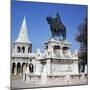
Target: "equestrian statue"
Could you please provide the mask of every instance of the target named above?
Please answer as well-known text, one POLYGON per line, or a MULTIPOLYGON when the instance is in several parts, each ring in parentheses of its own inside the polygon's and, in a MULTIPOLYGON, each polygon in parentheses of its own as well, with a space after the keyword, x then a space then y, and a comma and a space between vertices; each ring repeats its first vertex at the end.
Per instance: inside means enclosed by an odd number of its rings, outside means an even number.
POLYGON ((59 39, 60 39, 62 35, 62 40, 65 40, 66 38, 66 28, 61 21, 61 19, 58 13, 57 13, 55 18, 54 18, 50 16, 46 17, 47 22, 50 26, 50 29, 52 33, 52 38, 59 37, 59 39))

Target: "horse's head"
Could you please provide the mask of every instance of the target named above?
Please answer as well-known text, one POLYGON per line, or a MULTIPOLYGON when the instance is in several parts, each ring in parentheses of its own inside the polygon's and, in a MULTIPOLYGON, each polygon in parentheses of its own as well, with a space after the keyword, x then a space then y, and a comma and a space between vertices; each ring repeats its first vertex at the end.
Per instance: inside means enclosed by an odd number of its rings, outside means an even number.
POLYGON ((50 17, 46 17, 46 19, 49 25, 51 23, 52 19, 52 17, 48 16, 50 17))

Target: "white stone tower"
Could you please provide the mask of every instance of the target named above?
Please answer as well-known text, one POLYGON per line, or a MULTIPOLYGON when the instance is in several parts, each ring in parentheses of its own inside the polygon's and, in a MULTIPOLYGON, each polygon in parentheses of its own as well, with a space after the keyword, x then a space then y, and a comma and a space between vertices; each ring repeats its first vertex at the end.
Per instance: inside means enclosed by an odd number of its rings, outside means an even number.
POLYGON ((18 54, 19 53, 27 54, 32 52, 32 45, 30 41, 29 41, 27 29, 26 21, 25 17, 24 17, 22 25, 18 36, 14 44, 15 48, 14 49, 14 53, 18 54))
POLYGON ((12 73, 15 74, 20 74, 24 72, 26 67, 29 66, 27 64, 30 60, 29 56, 32 52, 32 45, 30 41, 29 41, 27 29, 26 21, 25 17, 24 17, 22 25, 18 36, 15 42, 13 43, 12 44, 12 57, 11 55, 12 59, 12 73), (24 66, 24 71, 23 69, 24 66))

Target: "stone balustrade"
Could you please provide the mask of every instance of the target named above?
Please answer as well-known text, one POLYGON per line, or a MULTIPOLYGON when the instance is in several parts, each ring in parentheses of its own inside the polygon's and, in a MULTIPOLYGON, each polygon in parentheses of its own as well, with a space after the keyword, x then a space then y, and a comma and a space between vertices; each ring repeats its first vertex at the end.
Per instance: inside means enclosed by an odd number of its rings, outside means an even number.
MULTIPOLYGON (((79 82, 83 80, 86 80, 86 82, 88 77, 87 74, 83 73, 79 74, 75 74, 77 75, 70 74, 72 75, 49 75, 47 76, 47 80, 46 80, 48 84, 53 83, 51 82, 55 82, 58 83, 56 82, 61 83, 63 82, 64 83, 68 83, 79 82)), ((29 79, 29 82, 40 83, 41 81, 41 75, 28 75, 29 79)), ((26 81, 27 81, 27 80, 26 79, 26 81)))

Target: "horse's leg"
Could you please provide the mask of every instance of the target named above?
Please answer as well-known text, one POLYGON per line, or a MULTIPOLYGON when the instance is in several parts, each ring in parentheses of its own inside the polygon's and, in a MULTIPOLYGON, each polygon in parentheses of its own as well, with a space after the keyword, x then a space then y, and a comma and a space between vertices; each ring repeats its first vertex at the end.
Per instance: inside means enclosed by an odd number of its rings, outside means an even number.
POLYGON ((50 27, 52 34, 52 39, 54 36, 53 27, 50 25, 50 27))
POLYGON ((53 30, 52 33, 52 39, 54 35, 53 34, 53 30))
POLYGON ((60 37, 61 32, 60 31, 59 29, 57 32, 59 37, 60 37))
POLYGON ((57 32, 55 27, 54 29, 55 33, 55 36, 57 36, 57 32))
POLYGON ((54 32, 52 32, 52 37, 54 37, 54 32))
POLYGON ((67 39, 66 38, 66 33, 64 31, 62 35, 63 36, 63 40, 67 39))
POLYGON ((66 30, 64 28, 64 39, 66 39, 66 30))

